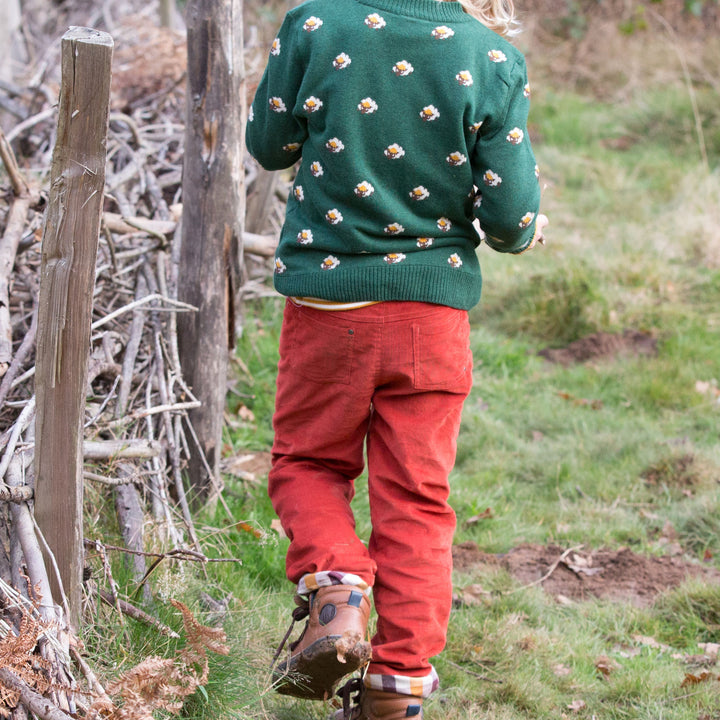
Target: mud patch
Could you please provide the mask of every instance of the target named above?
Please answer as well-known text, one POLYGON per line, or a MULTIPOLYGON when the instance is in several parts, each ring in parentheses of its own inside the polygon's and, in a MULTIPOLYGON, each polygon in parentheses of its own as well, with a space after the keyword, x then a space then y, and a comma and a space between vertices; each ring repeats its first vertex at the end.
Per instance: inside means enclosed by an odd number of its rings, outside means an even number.
POLYGON ((485 567, 503 567, 522 585, 537 585, 558 599, 567 598, 578 600, 601 598, 629 603, 639 607, 649 606, 660 593, 676 587, 691 578, 701 578, 709 583, 720 585, 720 571, 671 556, 656 557, 639 555, 628 549, 569 552, 559 546, 547 545, 523 544, 502 555, 490 555, 481 551, 475 543, 468 542, 453 547, 454 568, 467 572, 485 567))
POLYGON ((634 330, 626 330, 621 334, 614 334, 601 332, 592 334, 574 341, 564 348, 550 348, 542 350, 537 354, 552 362, 567 366, 572 364, 604 359, 611 359, 621 356, 655 356, 657 352, 657 340, 649 334, 634 330))
POLYGON ((640 478, 649 485, 662 485, 680 487, 692 487, 698 484, 701 478, 694 456, 690 454, 665 458, 650 466, 640 473, 640 478))

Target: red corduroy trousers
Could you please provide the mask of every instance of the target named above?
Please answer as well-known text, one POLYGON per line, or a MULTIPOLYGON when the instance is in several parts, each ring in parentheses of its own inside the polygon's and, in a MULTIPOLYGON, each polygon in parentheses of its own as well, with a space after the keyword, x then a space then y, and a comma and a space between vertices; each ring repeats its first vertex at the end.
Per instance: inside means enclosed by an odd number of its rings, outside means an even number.
POLYGON ((272 468, 268 479, 271 501, 290 540, 286 574, 295 584, 306 573, 330 570, 356 574, 371 585, 378 618, 369 673, 421 677, 433 671, 428 659, 444 649, 451 602, 451 549, 456 517, 448 502, 448 476, 454 464, 462 406, 473 382, 467 311, 419 302, 386 302, 348 311, 321 311, 287 301, 281 334, 272 468), (354 493, 354 482, 363 470, 366 445, 372 532, 367 546, 357 537, 350 503, 354 493))

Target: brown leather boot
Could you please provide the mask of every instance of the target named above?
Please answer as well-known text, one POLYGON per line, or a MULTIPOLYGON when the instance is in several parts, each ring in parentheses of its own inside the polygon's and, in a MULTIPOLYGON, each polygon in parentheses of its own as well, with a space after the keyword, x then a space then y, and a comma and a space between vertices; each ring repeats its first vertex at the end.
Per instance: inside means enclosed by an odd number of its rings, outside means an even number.
POLYGON ((413 718, 419 720, 423 719, 422 698, 388 692, 362 688, 362 681, 355 680, 349 682, 338 694, 343 698, 343 709, 338 710, 331 720, 403 720, 407 718, 413 718), (353 692, 357 692, 354 707, 349 700, 349 695, 353 692))
MULTIPOLYGON (((301 698, 323 700, 331 697, 339 680, 344 676, 355 671, 369 662, 372 648, 366 638, 367 627, 370 611, 370 603, 365 593, 351 585, 336 585, 322 588, 311 594, 305 615, 309 614, 303 633, 290 647, 291 657, 279 664, 273 671, 273 682, 278 693, 301 698)), ((302 611, 296 610, 293 616, 296 620, 303 617, 302 611)))

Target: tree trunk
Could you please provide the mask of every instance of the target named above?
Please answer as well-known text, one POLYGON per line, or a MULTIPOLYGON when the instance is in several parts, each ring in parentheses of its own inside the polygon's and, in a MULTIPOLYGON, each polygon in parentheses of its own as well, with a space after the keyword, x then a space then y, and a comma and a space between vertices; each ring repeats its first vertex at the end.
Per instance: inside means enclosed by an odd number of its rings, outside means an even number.
POLYGON ((186 313, 178 318, 180 357, 185 377, 202 406, 190 412, 190 418, 198 437, 200 448, 190 459, 189 472, 195 504, 211 498, 220 487, 219 467, 229 351, 234 348, 234 307, 242 249, 241 237, 244 208, 243 127, 244 101, 242 94, 242 0, 189 0, 186 17, 188 54, 187 111, 183 183, 183 221, 178 284, 178 298, 198 308, 198 313, 186 313))
MULTIPOLYGON (((35 515, 58 566, 61 582, 69 603, 71 624, 79 627, 83 557, 82 504, 82 441, 95 269, 104 185, 112 51, 113 41, 109 34, 75 26, 63 36, 61 65, 62 73, 57 140, 52 161, 50 195, 42 242, 35 386, 37 401, 35 465, 36 483, 35 515)), ((51 587, 54 598, 61 598, 61 590, 52 572, 51 587)))

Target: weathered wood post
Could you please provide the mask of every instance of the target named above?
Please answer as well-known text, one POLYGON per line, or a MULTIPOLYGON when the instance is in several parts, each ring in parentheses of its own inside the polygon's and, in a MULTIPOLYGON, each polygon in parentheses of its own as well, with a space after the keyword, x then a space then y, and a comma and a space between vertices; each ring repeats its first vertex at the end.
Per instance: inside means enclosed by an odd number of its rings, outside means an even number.
POLYGON ((182 242, 178 272, 178 298, 200 309, 197 313, 184 313, 178 319, 179 350, 184 376, 203 406, 190 412, 190 419, 196 431, 204 458, 198 452, 189 460, 189 475, 196 503, 213 495, 213 488, 218 486, 227 375, 228 351, 234 348, 234 299, 237 292, 237 273, 241 252, 241 227, 244 210, 243 127, 244 100, 241 92, 243 67, 242 0, 189 0, 186 13, 188 60, 187 87, 187 114, 183 179, 183 211, 182 242))
MULTIPOLYGON (((35 386, 37 403, 35 460, 36 490, 35 514, 39 526, 54 556, 71 612, 70 622, 77 627, 80 617, 83 558, 82 475, 82 443, 95 269, 105 177, 106 148, 113 41, 107 33, 73 26, 61 39, 61 84, 57 139, 52 160, 49 201, 42 242, 35 386)), ((50 570, 53 596, 61 597, 54 573, 50 570)))

